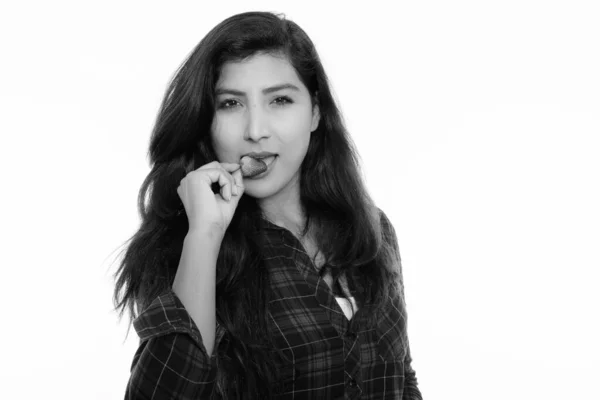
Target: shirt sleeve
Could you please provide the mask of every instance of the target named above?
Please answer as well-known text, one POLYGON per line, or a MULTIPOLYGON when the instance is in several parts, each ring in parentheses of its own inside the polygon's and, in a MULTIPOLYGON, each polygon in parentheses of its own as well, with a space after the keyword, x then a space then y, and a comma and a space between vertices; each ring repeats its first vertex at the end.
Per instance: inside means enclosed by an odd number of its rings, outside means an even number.
MULTIPOLYGON (((172 290, 168 289, 160 295, 134 320, 133 325, 140 339, 140 345, 134 356, 131 368, 131 375, 126 389, 125 400, 151 399, 156 400, 177 398, 183 400, 187 399, 210 398, 216 379, 216 350, 210 358, 202 341, 200 332, 180 300, 172 290)), ((223 334, 223 329, 217 324, 215 350, 223 334)))
MULTIPOLYGON (((407 352, 404 361, 404 388, 402 400, 422 400, 422 396, 419 389, 415 371, 412 367, 412 359, 408 342, 407 345, 407 352)), ((384 212, 380 209, 381 220, 382 222, 382 227, 385 231, 387 236, 392 243, 399 257, 400 254, 397 236, 394 227, 387 217, 384 212)), ((403 281, 401 265, 399 271, 403 281)), ((401 296, 405 296, 402 292, 401 296)), ((404 304, 404 299, 401 300, 404 304)))
POLYGON ((422 400, 422 396, 420 391, 418 385, 416 374, 411 364, 412 360, 410 352, 410 347, 408 347, 407 354, 405 358, 404 365, 404 371, 405 375, 404 386, 405 384, 402 400, 422 400))

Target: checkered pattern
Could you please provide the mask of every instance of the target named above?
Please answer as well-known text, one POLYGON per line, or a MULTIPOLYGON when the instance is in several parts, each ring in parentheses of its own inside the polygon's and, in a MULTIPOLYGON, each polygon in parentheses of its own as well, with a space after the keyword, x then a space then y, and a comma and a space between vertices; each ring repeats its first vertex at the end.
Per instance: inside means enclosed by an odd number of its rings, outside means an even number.
MULTIPOLYGON (((269 326, 275 336, 275 343, 290 359, 291 363, 280 366, 285 392, 279 399, 422 399, 414 372, 406 332, 406 322, 401 315, 402 300, 400 293, 394 297, 388 311, 373 329, 365 329, 366 312, 355 314, 352 328, 330 288, 317 271, 300 242, 286 229, 267 222, 264 236, 266 245, 264 249, 272 286, 271 301, 269 305, 269 326)), ((199 331, 175 293, 169 290, 159 296, 133 323, 140 338, 140 345, 134 356, 125 399, 209 399, 215 385, 216 371, 216 356, 208 357, 199 331)), ((381 210, 382 226, 398 246, 394 228, 381 210)), ((217 320, 215 348, 220 344, 224 331, 217 320)))

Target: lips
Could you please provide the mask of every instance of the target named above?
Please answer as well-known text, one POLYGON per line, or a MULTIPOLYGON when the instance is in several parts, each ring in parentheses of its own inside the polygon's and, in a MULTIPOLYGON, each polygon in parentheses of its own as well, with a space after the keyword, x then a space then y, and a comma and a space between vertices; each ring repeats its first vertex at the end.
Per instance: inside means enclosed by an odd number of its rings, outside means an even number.
POLYGON ((262 159, 267 158, 272 156, 276 156, 277 154, 269 152, 252 152, 244 155, 241 157, 247 157, 245 156, 251 157, 255 159, 262 159))

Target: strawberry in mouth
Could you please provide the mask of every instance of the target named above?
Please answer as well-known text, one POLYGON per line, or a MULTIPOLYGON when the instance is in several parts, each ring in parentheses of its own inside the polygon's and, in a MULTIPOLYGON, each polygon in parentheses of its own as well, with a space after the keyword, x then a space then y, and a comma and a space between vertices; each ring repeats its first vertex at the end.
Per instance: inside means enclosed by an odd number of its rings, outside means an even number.
POLYGON ((272 163, 276 156, 276 155, 266 157, 262 158, 255 158, 247 156, 242 157, 240 165, 241 165, 242 176, 246 178, 252 178, 257 176, 267 171, 268 167, 272 163))

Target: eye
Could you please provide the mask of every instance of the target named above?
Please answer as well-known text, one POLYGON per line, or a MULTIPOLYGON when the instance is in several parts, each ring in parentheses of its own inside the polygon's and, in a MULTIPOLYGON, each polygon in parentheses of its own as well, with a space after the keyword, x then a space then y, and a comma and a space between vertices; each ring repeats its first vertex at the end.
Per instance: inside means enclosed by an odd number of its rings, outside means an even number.
POLYGON ((279 96, 273 101, 277 104, 282 106, 284 105, 293 103, 293 102, 289 97, 285 96, 279 96))
POLYGON ((234 107, 237 102, 236 100, 232 99, 227 99, 219 103, 218 108, 221 109, 230 109, 234 107))

